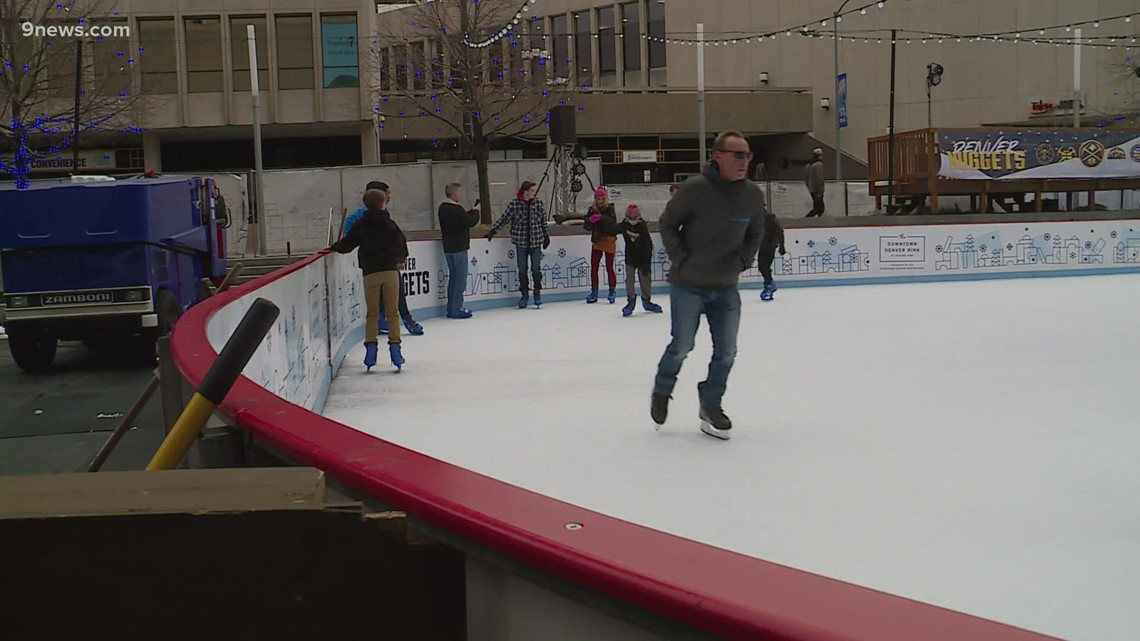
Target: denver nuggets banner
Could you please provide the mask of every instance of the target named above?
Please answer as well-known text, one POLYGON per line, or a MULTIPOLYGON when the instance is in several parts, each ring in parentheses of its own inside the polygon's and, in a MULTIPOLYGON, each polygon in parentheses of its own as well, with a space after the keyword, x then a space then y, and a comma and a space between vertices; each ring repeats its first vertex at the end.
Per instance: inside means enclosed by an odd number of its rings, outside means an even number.
POLYGON ((937 130, 941 162, 938 174, 946 178, 981 180, 1138 178, 1140 174, 1140 129, 1107 130, 1097 129, 990 129, 937 130))

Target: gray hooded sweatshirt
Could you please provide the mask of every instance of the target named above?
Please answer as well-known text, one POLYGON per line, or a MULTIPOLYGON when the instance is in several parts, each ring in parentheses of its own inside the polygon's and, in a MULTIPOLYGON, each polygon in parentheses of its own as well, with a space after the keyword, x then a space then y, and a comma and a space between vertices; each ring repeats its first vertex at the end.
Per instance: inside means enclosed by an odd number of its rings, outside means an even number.
POLYGON ((660 232, 664 247, 672 263, 669 280, 674 284, 696 288, 721 288, 738 285, 740 274, 750 268, 756 257, 764 232, 766 208, 763 193, 758 185, 748 180, 729 182, 722 180, 714 160, 706 165, 702 173, 685 181, 676 197, 669 202, 659 221, 660 232))

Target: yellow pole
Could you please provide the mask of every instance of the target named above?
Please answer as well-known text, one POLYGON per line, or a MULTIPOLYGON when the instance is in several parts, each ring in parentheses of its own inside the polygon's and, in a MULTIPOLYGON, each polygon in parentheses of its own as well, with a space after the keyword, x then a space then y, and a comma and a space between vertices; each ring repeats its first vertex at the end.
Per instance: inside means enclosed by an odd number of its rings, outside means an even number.
POLYGON ((182 412, 169 433, 147 467, 147 471, 168 470, 174 469, 178 466, 200 434, 217 406, 200 394, 196 392, 182 412))
POLYGON ((148 471, 173 469, 178 466, 195 441, 217 406, 221 403, 278 317, 279 309, 271 302, 263 298, 257 298, 252 304, 201 382, 198 389, 184 409, 147 467, 148 471))

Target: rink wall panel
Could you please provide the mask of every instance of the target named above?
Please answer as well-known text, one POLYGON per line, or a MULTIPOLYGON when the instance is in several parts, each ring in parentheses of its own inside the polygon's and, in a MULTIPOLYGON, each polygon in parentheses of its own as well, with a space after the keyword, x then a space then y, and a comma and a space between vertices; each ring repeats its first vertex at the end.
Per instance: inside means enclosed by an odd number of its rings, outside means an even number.
MULTIPOLYGON (((325 252, 209 299, 189 310, 174 330, 172 349, 178 368, 196 387, 253 300, 264 297, 278 305, 282 313, 219 410, 238 426, 300 461, 319 468, 362 491, 473 542, 571 582, 679 622, 731 638, 831 641, 951 640, 978 638, 1005 641, 1047 638, 1021 630, 754 559, 611 518, 470 472, 381 440, 320 416, 330 385, 346 354, 363 339, 362 280, 354 254, 341 255, 325 252)), ((875 283, 1131 272, 1140 269, 1140 220, 1117 221, 802 229, 787 231, 787 254, 773 263, 780 285, 875 283)), ((515 255, 507 237, 492 241, 476 238, 469 253, 468 306, 473 309, 511 305, 518 295, 515 255)), ((410 307, 418 319, 442 314, 446 301, 446 267, 439 241, 415 241, 403 277, 410 307)), ((544 262, 545 300, 581 299, 590 286, 588 235, 554 236, 544 262)), ((654 278, 662 291, 668 263, 655 234, 654 278)), ((755 266, 743 275, 743 286, 761 286, 755 266)), ((624 295, 624 271, 618 247, 619 295, 624 295)))

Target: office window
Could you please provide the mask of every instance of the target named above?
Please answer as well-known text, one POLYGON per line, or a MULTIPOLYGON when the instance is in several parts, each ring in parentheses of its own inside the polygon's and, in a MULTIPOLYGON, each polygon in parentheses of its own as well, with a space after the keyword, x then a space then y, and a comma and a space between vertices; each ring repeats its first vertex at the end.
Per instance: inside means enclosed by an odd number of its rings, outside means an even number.
POLYGON ((427 78, 430 73, 426 60, 424 40, 411 43, 411 56, 412 66, 409 72, 412 77, 413 83, 413 89, 416 91, 425 91, 427 86, 427 78))
MULTIPOLYGON (((113 35, 111 36, 97 36, 94 41, 89 41, 89 46, 84 46, 84 56, 93 71, 93 89, 98 95, 110 96, 131 91, 132 67, 132 56, 129 37, 113 35)), ((119 27, 119 33, 125 28, 129 28, 125 19, 92 20, 93 23, 110 27, 119 27)))
POLYGON ((430 75, 429 80, 429 86, 435 89, 441 88, 445 85, 446 81, 443 70, 444 61, 443 50, 438 40, 430 40, 427 42, 428 48, 430 75))
POLYGON ((168 19, 139 19, 138 24, 139 43, 141 50, 138 54, 140 58, 142 93, 167 94, 178 93, 176 33, 174 18, 168 19))
MULTIPOLYGON (((648 65, 650 72, 650 86, 664 86, 666 82, 666 43, 649 40, 648 45, 648 65)), ((647 34, 652 38, 665 39, 665 4, 651 1, 647 5, 647 34)))
MULTIPOLYGON (((547 69, 550 62, 543 57, 549 55, 550 43, 545 37, 545 19, 536 17, 527 22, 525 31, 529 34, 528 39, 532 57, 530 58, 528 72, 530 76, 530 82, 539 85, 545 84, 547 76, 547 69)), ((528 62, 524 59, 524 66, 528 62)))
POLYGON ((186 33, 186 51, 187 87, 189 93, 216 92, 223 92, 222 38, 220 17, 193 17, 183 19, 186 33))
POLYGON ((312 24, 312 17, 307 16, 276 16, 276 48, 278 71, 278 88, 283 89, 311 89, 315 88, 312 24))
POLYGON ((641 67, 640 42, 641 37, 639 7, 638 3, 621 4, 622 14, 622 30, 624 65, 625 71, 639 71, 641 67))
POLYGON ((405 46, 401 45, 397 45, 392 48, 393 53, 394 73, 394 79, 393 92, 395 93, 408 91, 408 79, 407 52, 405 46))
POLYGON ((255 30, 258 84, 260 92, 269 92, 268 73, 269 60, 268 51, 268 37, 266 29, 266 19, 262 17, 236 17, 230 19, 231 63, 232 71, 232 91, 251 91, 247 25, 253 25, 255 30))
POLYGON ((610 7, 597 9, 597 15, 599 38, 599 57, 598 62, 600 86, 608 87, 617 86, 617 62, 616 57, 617 45, 615 17, 614 9, 610 7))
POLYGON ((574 58, 578 86, 588 86, 593 84, 592 69, 592 34, 589 11, 583 11, 574 15, 575 27, 575 46, 576 52, 574 58))
MULTIPOLYGON (((75 91, 76 61, 76 46, 74 41, 60 38, 56 38, 50 42, 44 43, 42 51, 47 58, 47 88, 49 96, 57 98, 72 97, 75 91)), ((22 38, 25 42, 30 43, 31 38, 22 38)), ((85 50, 84 57, 91 55, 85 50)))
POLYGON ((392 63, 391 49, 387 47, 377 49, 377 59, 379 67, 379 76, 380 88, 382 95, 388 95, 392 88, 392 80, 391 61, 392 63))
POLYGON ((555 77, 570 77, 568 71, 569 67, 570 55, 568 21, 566 15, 560 15, 552 17, 552 24, 553 44, 551 49, 553 57, 553 68, 555 77))
POLYGON ((358 47, 359 43, 356 15, 322 15, 322 55, 324 88, 359 87, 358 47))

